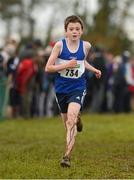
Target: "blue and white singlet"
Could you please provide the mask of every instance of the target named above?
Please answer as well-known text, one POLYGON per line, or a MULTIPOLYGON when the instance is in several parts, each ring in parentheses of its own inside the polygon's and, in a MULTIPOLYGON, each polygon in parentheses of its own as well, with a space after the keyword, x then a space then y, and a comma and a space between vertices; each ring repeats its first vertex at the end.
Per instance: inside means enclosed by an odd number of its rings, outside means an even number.
POLYGON ((62 42, 62 47, 61 52, 57 59, 55 64, 60 64, 65 63, 70 60, 74 59, 78 60, 77 61, 78 66, 75 68, 68 68, 60 71, 56 73, 55 80, 55 89, 56 93, 68 93, 76 91, 82 91, 86 89, 85 71, 84 58, 85 60, 84 44, 82 40, 79 41, 79 45, 77 50, 75 51, 77 52, 70 52, 67 46, 66 39, 63 39, 62 42))

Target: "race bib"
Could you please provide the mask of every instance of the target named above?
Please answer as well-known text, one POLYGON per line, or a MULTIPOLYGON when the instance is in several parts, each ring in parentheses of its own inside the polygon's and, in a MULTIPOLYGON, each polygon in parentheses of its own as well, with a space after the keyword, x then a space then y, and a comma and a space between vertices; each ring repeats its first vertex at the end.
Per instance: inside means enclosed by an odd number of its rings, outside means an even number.
MULTIPOLYGON (((84 60, 77 60, 77 67, 75 68, 68 68, 58 72, 59 74, 60 72, 61 77, 70 78, 76 79, 80 77, 81 77, 85 70, 84 60)), ((69 60, 64 60, 58 59, 58 62, 55 64, 60 64, 65 63, 69 60)))

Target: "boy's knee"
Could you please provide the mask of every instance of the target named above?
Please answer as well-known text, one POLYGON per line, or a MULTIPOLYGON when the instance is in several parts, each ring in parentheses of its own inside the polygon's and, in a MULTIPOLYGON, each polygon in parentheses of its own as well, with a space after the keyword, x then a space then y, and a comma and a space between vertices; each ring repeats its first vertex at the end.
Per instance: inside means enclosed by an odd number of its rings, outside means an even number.
POLYGON ((72 128, 74 124, 74 122, 72 120, 68 119, 66 123, 67 127, 68 127, 72 128))
POLYGON ((78 115, 74 112, 68 112, 67 118, 68 116, 68 121, 76 122, 77 116, 78 115))

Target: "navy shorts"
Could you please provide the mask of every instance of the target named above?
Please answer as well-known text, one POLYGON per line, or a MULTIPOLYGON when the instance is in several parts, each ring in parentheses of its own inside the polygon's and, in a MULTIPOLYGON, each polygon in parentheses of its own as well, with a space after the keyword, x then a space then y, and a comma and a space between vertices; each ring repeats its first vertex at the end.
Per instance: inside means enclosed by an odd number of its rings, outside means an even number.
POLYGON ((80 104, 81 108, 82 108, 84 100, 86 94, 86 90, 82 91, 78 91, 72 92, 68 94, 60 93, 56 93, 56 100, 58 104, 60 112, 63 113, 67 113, 68 105, 68 104, 72 102, 76 102, 76 103, 80 104))

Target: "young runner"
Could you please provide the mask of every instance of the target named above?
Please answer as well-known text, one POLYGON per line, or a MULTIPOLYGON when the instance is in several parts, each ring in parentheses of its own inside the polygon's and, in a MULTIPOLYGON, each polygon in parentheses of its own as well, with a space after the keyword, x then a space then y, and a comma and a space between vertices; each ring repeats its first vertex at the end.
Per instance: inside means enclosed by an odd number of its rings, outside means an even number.
POLYGON ((66 130, 66 146, 65 153, 61 162, 61 167, 70 167, 70 158, 72 149, 73 149, 77 132, 82 130, 82 125, 79 114, 83 104, 84 98, 86 94, 86 88, 85 69, 94 72, 97 78, 101 78, 101 71, 97 69, 92 66, 86 61, 86 57, 91 47, 90 43, 86 41, 82 41, 80 38, 83 33, 83 24, 82 20, 77 16, 73 15, 66 18, 64 24, 65 34, 65 38, 57 42, 54 47, 46 65, 45 70, 46 72, 55 73, 56 71, 55 80, 55 88, 56 96, 59 107, 61 114, 61 116, 64 122, 66 130))

